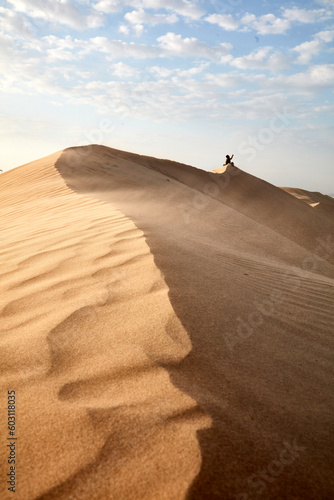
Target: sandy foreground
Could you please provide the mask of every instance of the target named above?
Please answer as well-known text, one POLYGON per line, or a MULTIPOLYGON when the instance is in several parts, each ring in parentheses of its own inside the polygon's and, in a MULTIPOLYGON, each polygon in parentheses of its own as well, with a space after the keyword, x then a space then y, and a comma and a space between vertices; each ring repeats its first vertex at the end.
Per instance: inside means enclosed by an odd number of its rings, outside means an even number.
POLYGON ((165 500, 198 499, 334 499, 334 379, 333 374, 334 286, 334 214, 330 199, 313 199, 306 191, 277 188, 234 167, 207 172, 169 161, 145 157, 100 146, 87 146, 65 150, 0 175, 0 289, 1 293, 0 334, 0 429, 0 498, 22 500, 45 499, 132 499, 165 500), (15 418, 12 437, 8 425, 8 400, 15 418), (9 490, 9 459, 15 460, 12 471, 15 493, 9 490))

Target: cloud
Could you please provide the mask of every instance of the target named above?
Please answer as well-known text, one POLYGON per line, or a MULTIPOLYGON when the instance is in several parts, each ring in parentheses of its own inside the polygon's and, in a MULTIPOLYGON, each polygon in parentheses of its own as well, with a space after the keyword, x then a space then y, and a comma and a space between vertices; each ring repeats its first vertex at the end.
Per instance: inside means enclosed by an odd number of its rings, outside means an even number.
POLYGON ((210 46, 194 37, 190 38, 181 38, 183 36, 170 32, 165 35, 158 38, 159 45, 162 48, 165 55, 187 57, 196 57, 210 59, 219 62, 223 59, 221 58, 226 55, 232 47, 232 45, 228 43, 223 43, 218 46, 210 46))
POLYGON ((0 7, 0 30, 7 33, 14 33, 22 37, 26 38, 30 38, 34 36, 32 26, 30 22, 24 17, 16 12, 9 9, 0 7))
POLYGON ((139 24, 135 24, 133 28, 137 37, 140 37, 142 34, 144 30, 144 26, 139 24))
POLYGON ((234 72, 232 73, 206 74, 206 81, 210 82, 219 88, 237 88, 241 85, 248 83, 244 75, 242 75, 238 72, 234 72))
POLYGON ((251 13, 246 13, 241 19, 235 18, 230 14, 213 14, 205 18, 206 21, 212 24, 216 24, 228 31, 239 30, 243 31, 249 29, 255 30, 259 34, 263 35, 272 34, 283 34, 291 28, 293 23, 314 23, 323 21, 329 19, 334 16, 327 10, 323 9, 312 10, 300 9, 296 7, 291 9, 283 8, 283 18, 278 17, 271 13, 259 16, 257 16, 251 13))
POLYGON ((299 55, 296 61, 299 64, 308 64, 312 57, 320 53, 325 47, 325 43, 329 43, 333 41, 334 37, 334 30, 323 31, 315 34, 312 41, 308 41, 301 44, 293 48, 292 50, 299 53, 299 55))
POLYGON ((317 0, 317 4, 318 3, 321 5, 329 6, 330 7, 334 7, 334 0, 317 0))
MULTIPOLYGON (((76 80, 80 71, 78 67, 63 64, 59 65, 57 63, 45 65, 45 60, 51 58, 50 54, 46 54, 42 57, 34 57, 26 51, 29 49, 18 49, 16 40, 7 35, 0 34, 0 48, 2 56, 0 60, 0 71, 2 75, 0 86, 2 90, 8 93, 21 93, 28 96, 34 94, 68 95, 72 92, 70 87, 66 87, 59 81, 70 80, 76 80)), ((37 40, 25 41, 24 46, 28 47, 35 44, 37 40)), ((55 56, 54 61, 60 57, 55 56)), ((60 59, 65 60, 64 56, 60 59)))
MULTIPOLYGON (((91 54, 99 55, 109 61, 114 61, 118 59, 134 58, 135 59, 144 59, 158 57, 162 55, 161 49, 156 46, 150 46, 143 44, 124 42, 120 40, 111 40, 105 37, 95 37, 87 39, 74 39, 69 35, 63 38, 58 37, 54 35, 50 35, 35 41, 28 41, 24 43, 24 48, 31 51, 37 51, 47 56, 52 55, 54 56, 58 54, 58 58, 61 58, 60 53, 65 51, 64 60, 67 59, 66 55, 66 51, 70 51, 73 55, 73 59, 79 60, 91 54)), ((41 55, 40 57, 41 63, 49 63, 41 55)))
POLYGON ((139 9, 152 9, 156 10, 163 9, 180 15, 186 18, 194 20, 200 19, 204 15, 204 11, 198 6, 198 2, 195 0, 123 0, 125 1, 117 0, 101 0, 94 4, 93 3, 93 8, 100 12, 107 13, 117 12, 123 10, 125 7, 130 6, 139 9))
POLYGON ((112 65, 111 67, 113 74, 120 78, 130 78, 134 77, 138 75, 138 71, 137 69, 123 63, 124 62, 120 62, 112 65))
POLYGON ((259 34, 265 35, 266 34, 284 34, 291 26, 289 20, 278 18, 273 14, 267 14, 258 17, 251 13, 247 13, 240 19, 236 19, 230 14, 225 15, 215 14, 209 16, 204 19, 211 24, 217 24, 225 30, 245 30, 253 29, 259 34))
POLYGON ((87 54, 96 52, 106 54, 108 60, 122 59, 127 58, 143 59, 155 57, 159 57, 161 55, 161 51, 158 47, 135 43, 129 43, 118 40, 111 40, 105 37, 95 37, 85 41, 86 40, 77 41, 81 48, 81 54, 87 54))
POLYGON ((178 22, 178 17, 174 14, 168 15, 170 14, 150 14, 146 12, 142 9, 127 13, 124 17, 130 24, 139 25, 137 24, 155 26, 159 24, 169 23, 169 24, 178 22))
POLYGON ((120 0, 101 0, 94 4, 93 3, 93 8, 98 11, 107 14, 117 12, 121 10, 122 10, 124 2, 120 0))
POLYGON ((278 18, 273 14, 268 14, 257 17, 253 14, 248 13, 243 16, 240 23, 249 28, 253 29, 259 34, 265 35, 266 34, 282 34, 286 32, 290 27, 290 22, 285 19, 278 18))
POLYGON ((299 45, 291 50, 295 51, 299 53, 299 55, 296 62, 300 64, 308 64, 313 56, 319 53, 323 47, 323 43, 319 40, 314 40, 306 42, 305 42, 299 45))
POLYGON ((217 62, 224 62, 224 58, 231 57, 228 53, 232 48, 232 44, 224 43, 215 46, 211 46, 195 38, 184 38, 174 33, 169 33, 157 39, 159 45, 149 45, 119 40, 112 40, 105 37, 94 37, 87 39, 83 39, 73 38, 69 35, 63 38, 58 37, 54 35, 50 35, 37 40, 24 42, 24 47, 26 50, 37 51, 61 60, 61 54, 64 50, 64 60, 69 60, 66 51, 70 51, 73 55, 73 59, 80 59, 91 54, 98 54, 110 61, 129 58, 140 59, 182 57, 182 58, 193 57, 213 60, 217 62))
POLYGON ((333 88, 334 84, 334 64, 326 64, 322 65, 316 65, 311 67, 303 74, 293 75, 289 77, 289 81, 304 88, 308 88, 312 89, 317 88, 333 88), (307 80, 305 83, 305 75, 307 80))
POLYGON ((200 74, 211 64, 206 62, 199 65, 186 70, 181 69, 177 68, 171 69, 159 66, 153 66, 149 68, 149 74, 154 77, 163 78, 167 78, 172 76, 175 77, 175 76, 184 78, 189 77, 200 74))
POLYGON ((333 41, 334 39, 334 30, 327 30, 317 33, 316 36, 317 38, 324 41, 324 42, 329 43, 333 41))
POLYGON ((329 19, 331 17, 332 17, 330 13, 324 9, 312 10, 300 9, 296 7, 291 9, 283 8, 283 17, 291 22, 310 23, 314 23, 329 19))
POLYGON ((48 49, 46 52, 47 58, 49 62, 58 61, 74 61, 78 59, 78 55, 75 53, 68 50, 63 50, 65 49, 61 47, 57 47, 57 48, 48 49))
POLYGON ((91 10, 86 16, 82 14, 79 8, 67 0, 7 0, 13 7, 14 11, 24 13, 30 18, 35 20, 57 24, 62 24, 76 30, 83 30, 89 28, 97 28, 102 26, 104 22, 102 15, 91 10))
POLYGON ((240 24, 239 22, 235 20, 231 14, 225 15, 217 14, 213 14, 205 18, 206 21, 212 24, 217 24, 224 29, 230 31, 237 30, 240 24))
POLYGON ((334 84, 334 64, 324 64, 322 65, 315 65, 311 66, 304 72, 286 76, 284 75, 280 75, 267 81, 267 85, 271 87, 275 86, 276 87, 288 89, 293 89, 298 92, 311 93, 333 88, 334 84))
POLYGON ((153 76, 157 75, 157 77, 164 78, 166 78, 173 74, 174 70, 172 69, 167 68, 158 66, 153 66, 151 67, 150 68, 150 72, 153 76))
POLYGON ((241 30, 243 31, 249 29, 255 30, 259 34, 284 34, 291 26, 289 20, 278 18, 273 14, 267 14, 258 17, 251 13, 247 13, 240 19, 236 19, 230 14, 225 15, 215 14, 209 16, 204 19, 211 24, 217 24, 225 30, 241 30))
POLYGON ((256 50, 245 56, 239 57, 234 59, 230 62, 231 66, 237 67, 237 68, 245 70, 256 70, 260 69, 272 71, 276 71, 280 70, 285 69, 289 66, 290 62, 288 58, 278 51, 274 51, 272 47, 268 46, 256 50))
MULTIPOLYGON (((147 13, 144 9, 140 9, 127 13, 124 17, 125 20, 130 23, 137 36, 141 36, 144 30, 144 25, 155 26, 161 24, 168 24, 175 23, 180 19, 174 14, 153 14, 147 13)), ((124 34, 128 34, 129 30, 126 25, 122 24, 120 29, 124 34)))
POLYGON ((139 6, 143 8, 156 9, 163 9, 174 12, 184 17, 194 20, 200 19, 205 12, 198 6, 198 2, 195 0, 137 0, 139 1, 134 0, 134 1, 130 3, 137 7, 139 6))
POLYGON ((130 31, 128 26, 124 24, 121 24, 118 29, 119 32, 125 35, 128 35, 130 31))

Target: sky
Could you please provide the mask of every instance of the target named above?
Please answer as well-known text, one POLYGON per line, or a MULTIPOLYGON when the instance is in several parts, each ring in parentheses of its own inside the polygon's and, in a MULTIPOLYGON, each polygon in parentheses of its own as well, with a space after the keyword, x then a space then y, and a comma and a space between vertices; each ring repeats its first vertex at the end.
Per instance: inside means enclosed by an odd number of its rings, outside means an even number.
POLYGON ((334 194, 333 156, 334 66, 334 0, 295 1, 193 0, 0 0, 0 169, 5 171, 67 147, 95 143, 134 152, 182 162, 210 171, 222 165, 226 154, 234 154, 235 165, 278 186, 294 187, 334 194))

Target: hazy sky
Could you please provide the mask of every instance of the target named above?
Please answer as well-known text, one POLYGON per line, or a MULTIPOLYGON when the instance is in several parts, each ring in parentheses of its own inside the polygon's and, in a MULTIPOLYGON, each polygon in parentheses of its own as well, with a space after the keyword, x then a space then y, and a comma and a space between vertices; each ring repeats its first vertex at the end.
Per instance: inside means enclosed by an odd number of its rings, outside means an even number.
POLYGON ((235 162, 240 168, 279 186, 292 186, 334 194, 333 154, 334 24, 334 0, 301 1, 181 0, 0 0, 1 128, 1 169, 6 170, 70 146, 93 143, 99 143, 121 149, 180 161, 208 170, 221 166, 226 154, 235 154, 235 162))

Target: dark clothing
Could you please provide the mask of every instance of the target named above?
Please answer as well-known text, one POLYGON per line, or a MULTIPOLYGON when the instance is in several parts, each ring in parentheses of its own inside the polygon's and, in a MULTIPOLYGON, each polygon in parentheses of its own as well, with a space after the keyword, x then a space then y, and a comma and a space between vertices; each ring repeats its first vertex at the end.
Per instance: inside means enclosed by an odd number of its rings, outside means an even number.
POLYGON ((225 163, 226 165, 231 163, 231 161, 234 155, 233 154, 231 158, 229 155, 226 155, 226 161, 225 163))

